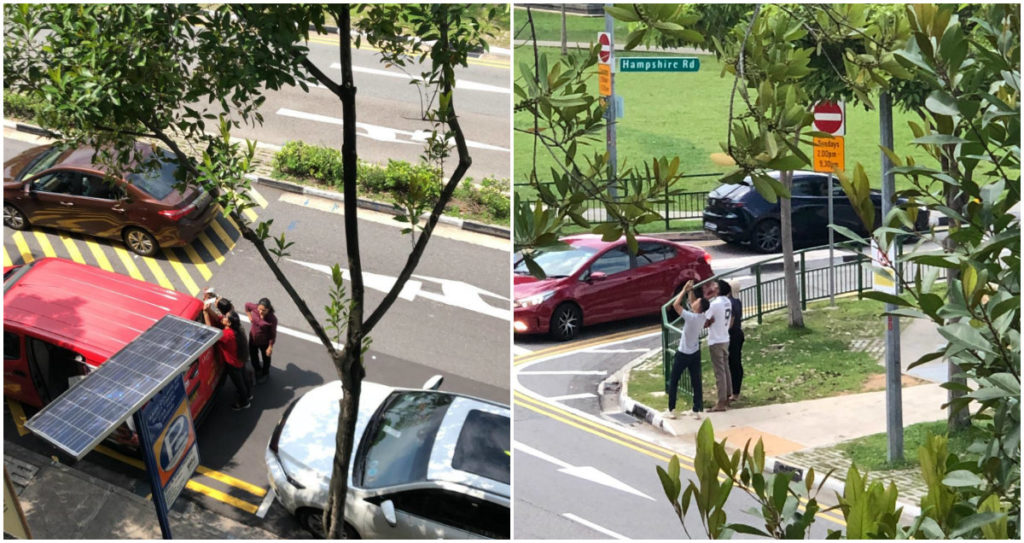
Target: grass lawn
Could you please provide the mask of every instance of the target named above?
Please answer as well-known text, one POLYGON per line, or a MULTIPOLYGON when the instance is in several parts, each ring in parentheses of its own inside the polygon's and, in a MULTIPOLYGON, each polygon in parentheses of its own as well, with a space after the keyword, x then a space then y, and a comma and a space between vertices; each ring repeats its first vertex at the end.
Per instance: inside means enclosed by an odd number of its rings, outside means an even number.
MULTIPOLYGON (((741 400, 734 406, 744 407, 793 402, 865 391, 870 376, 883 374, 884 368, 866 352, 850 351, 852 340, 879 336, 881 304, 872 300, 839 299, 836 309, 827 309, 828 301, 809 304, 804 316, 806 328, 799 330, 788 329, 786 315, 781 313, 768 314, 760 327, 745 327, 746 340, 743 350, 744 377, 741 400)), ((667 410, 667 397, 664 393, 664 377, 660 352, 653 363, 643 363, 630 373, 629 394, 631 398, 658 410, 667 410)), ((705 410, 715 404, 715 381, 708 351, 705 345, 702 351, 702 379, 705 410)), ((692 408, 691 399, 680 394, 677 409, 684 410, 692 408)))
MULTIPOLYGON (((721 144, 726 142, 732 77, 721 77, 721 65, 713 55, 700 55, 701 69, 695 73, 620 73, 615 77, 616 93, 624 97, 624 117, 617 122, 617 142, 620 165, 638 165, 655 157, 679 155, 683 174, 724 173, 728 170, 712 163, 709 154, 722 151, 721 144)), ((862 163, 873 187, 881 187, 878 112, 847 104, 846 167, 850 172, 858 161, 862 163)), ((533 160, 533 140, 532 135, 518 131, 532 127, 532 118, 526 111, 515 115, 513 184, 523 197, 529 197, 532 190, 525 186, 533 160)), ((907 143, 913 138, 906 122, 917 117, 898 109, 894 110, 894 137, 899 155, 915 154, 907 143)), ((680 180, 680 186, 686 190, 702 191, 717 187, 717 178, 713 176, 680 180)), ((538 172, 542 179, 548 177, 555 162, 542 146, 537 154, 538 172)), ((520 77, 519 66, 522 61, 533 62, 526 47, 516 49, 516 79, 520 77)), ((589 153, 606 149, 603 133, 596 142, 588 143, 589 153)), ((552 61, 560 55, 558 48, 540 48, 552 61)), ((671 56, 666 54, 636 52, 629 56, 671 56)), ((896 177, 897 189, 910 187, 902 178, 896 177)), ((596 73, 590 82, 592 92, 597 94, 596 73)), ((919 163, 930 164, 929 160, 916 152, 919 163)), ((574 18, 571 23, 585 18, 574 18)))
MULTIPOLYGON (((598 32, 605 32, 605 20, 603 16, 584 16, 567 12, 566 26, 568 43, 576 42, 591 43, 596 42, 598 32)), ((543 11, 536 9, 531 9, 537 41, 561 41, 561 13, 553 11, 543 11)), ((514 12, 514 24, 517 39, 527 39, 531 36, 527 22, 527 10, 523 7, 515 7, 514 12)), ((617 20, 613 23, 616 42, 624 44, 629 31, 627 23, 617 20)))
MULTIPOLYGON (((886 433, 880 433, 844 442, 833 447, 844 452, 861 471, 879 471, 911 468, 919 466, 917 449, 924 444, 927 434, 944 435, 948 432, 946 420, 914 424, 904 428, 904 462, 891 465, 887 460, 888 440, 886 433)), ((972 438, 972 430, 968 429, 950 435, 948 446, 949 453, 962 455, 970 445, 972 438)))
MULTIPOLYGON (((638 230, 640 234, 650 234, 668 232, 680 232, 699 231, 703 230, 703 225, 701 219, 692 220, 674 219, 670 221, 668 229, 665 226, 665 222, 661 220, 650 223, 639 225, 638 230)), ((568 223, 562 230, 562 235, 569 235, 591 233, 592 229, 587 229, 577 226, 573 223, 568 223)))

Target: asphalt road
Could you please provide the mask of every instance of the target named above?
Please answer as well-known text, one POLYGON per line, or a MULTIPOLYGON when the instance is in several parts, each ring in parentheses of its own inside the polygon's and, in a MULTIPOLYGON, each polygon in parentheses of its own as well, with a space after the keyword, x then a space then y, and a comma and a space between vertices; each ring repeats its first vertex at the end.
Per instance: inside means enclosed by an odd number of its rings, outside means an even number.
MULTIPOLYGON (((256 524, 285 537, 302 537, 304 533, 268 494, 263 453, 275 425, 288 405, 311 388, 338 378, 324 347, 313 338, 312 331, 255 251, 223 218, 187 250, 173 249, 153 258, 130 257, 145 280, 195 295, 209 284, 237 305, 266 296, 275 304, 280 324, 269 382, 257 386, 252 408, 237 413, 229 408, 235 397, 232 384, 224 384, 208 417, 197 430, 201 468, 183 495, 188 503, 197 504, 246 523, 256 524)), ((442 389, 509 403, 509 251, 501 240, 440 226, 424 253, 412 281, 372 333, 373 343, 365 358, 368 380, 398 387, 418 387, 435 373, 446 377, 442 389)), ((343 219, 334 201, 296 196, 263 186, 255 187, 265 205, 257 209, 258 217, 273 220, 295 244, 280 265, 321 321, 331 280, 325 269, 336 263, 346 268, 343 219)), ((359 235, 367 287, 366 297, 367 315, 377 306, 403 266, 411 244, 392 217, 360 210, 359 235)), ((88 237, 62 235, 55 231, 17 232, 4 228, 4 265, 31 261, 50 253, 101 267, 100 255, 113 272, 129 274, 115 254, 122 244, 88 237)), ((144 496, 150 487, 136 460, 104 446, 74 466, 144 496)), ((36 437, 22 434, 11 415, 5 417, 5 437, 49 456, 53 451, 36 437)), ((4 137, 4 156, 10 157, 33 144, 4 137)))

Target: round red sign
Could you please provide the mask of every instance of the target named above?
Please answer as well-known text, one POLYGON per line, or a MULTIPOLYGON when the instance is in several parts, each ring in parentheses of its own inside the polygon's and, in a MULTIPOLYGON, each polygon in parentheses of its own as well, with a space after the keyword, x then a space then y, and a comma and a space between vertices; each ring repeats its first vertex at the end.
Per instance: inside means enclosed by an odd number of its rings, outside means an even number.
POLYGON ((610 37, 608 33, 599 33, 599 38, 598 40, 601 46, 599 53, 599 58, 602 63, 608 63, 610 59, 611 52, 611 48, 610 37))
POLYGON ((839 103, 823 101, 816 104, 813 109, 814 119, 814 126, 816 130, 835 135, 842 135, 844 122, 843 110, 839 103))

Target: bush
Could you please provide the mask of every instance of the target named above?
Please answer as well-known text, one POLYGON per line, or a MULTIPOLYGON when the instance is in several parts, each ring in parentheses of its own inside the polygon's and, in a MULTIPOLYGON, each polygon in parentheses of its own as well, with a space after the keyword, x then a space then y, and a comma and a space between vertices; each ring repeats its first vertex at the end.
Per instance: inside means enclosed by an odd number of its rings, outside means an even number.
POLYGON ((413 182, 423 183, 426 188, 426 196, 429 202, 434 202, 439 198, 442 186, 440 180, 441 172, 430 166, 422 164, 414 165, 404 161, 389 160, 385 173, 385 178, 388 192, 404 194, 408 192, 413 182))
POLYGON ((491 178, 484 178, 479 188, 476 192, 477 197, 480 203, 485 206, 494 217, 500 219, 508 219, 510 211, 510 188, 508 180, 495 179, 491 178))
POLYGON ((275 157, 275 167, 283 172, 302 177, 311 178, 328 185, 340 185, 342 181, 342 167, 341 152, 327 147, 306 145, 302 142, 294 141, 287 143, 275 157))
POLYGON ((28 120, 35 120, 39 109, 42 104, 37 100, 25 95, 11 91, 5 89, 3 94, 4 108, 4 112, 5 116, 28 120))

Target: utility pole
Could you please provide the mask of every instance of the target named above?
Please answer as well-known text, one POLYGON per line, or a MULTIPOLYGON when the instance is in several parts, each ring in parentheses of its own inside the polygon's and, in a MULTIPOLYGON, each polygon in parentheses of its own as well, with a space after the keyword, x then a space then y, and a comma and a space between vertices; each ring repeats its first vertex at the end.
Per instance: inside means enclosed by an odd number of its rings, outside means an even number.
MULTIPOLYGON (((898 318, 888 315, 886 334, 886 409, 887 417, 886 424, 888 440, 888 459, 890 463, 900 462, 904 459, 901 384, 900 340, 898 318)), ((892 99, 888 92, 883 91, 879 98, 880 130, 880 143, 884 148, 893 149, 892 99)), ((883 151, 881 155, 882 173, 882 225, 885 226, 885 219, 891 208, 895 190, 892 170, 893 166, 888 156, 883 151)), ((896 311, 897 305, 886 303, 885 308, 887 312, 896 311)), ((899 280, 894 280, 895 294, 899 293, 899 280)), ((895 261, 891 262, 893 273, 898 269, 895 261)), ((892 243, 899 243, 894 238, 892 243)))

